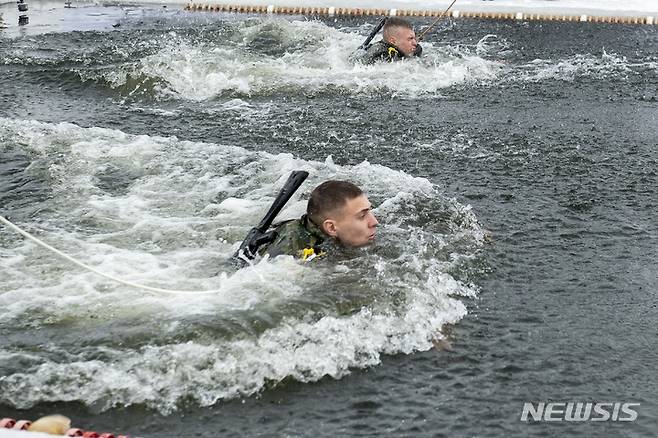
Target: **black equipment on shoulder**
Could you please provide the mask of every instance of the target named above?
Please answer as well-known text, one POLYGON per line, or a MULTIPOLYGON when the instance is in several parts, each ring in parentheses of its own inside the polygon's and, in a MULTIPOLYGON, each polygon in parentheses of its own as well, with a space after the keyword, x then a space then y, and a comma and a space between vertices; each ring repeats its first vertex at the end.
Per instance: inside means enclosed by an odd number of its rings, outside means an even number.
POLYGON ((246 261, 254 259, 260 247, 270 243, 276 239, 276 233, 268 230, 275 218, 288 201, 309 175, 307 171, 293 171, 272 204, 269 210, 257 226, 251 229, 233 257, 235 260, 246 261))
POLYGON ((389 17, 383 17, 380 21, 373 29, 366 39, 357 49, 362 49, 367 50, 369 45, 372 40, 385 24, 388 18, 389 17))

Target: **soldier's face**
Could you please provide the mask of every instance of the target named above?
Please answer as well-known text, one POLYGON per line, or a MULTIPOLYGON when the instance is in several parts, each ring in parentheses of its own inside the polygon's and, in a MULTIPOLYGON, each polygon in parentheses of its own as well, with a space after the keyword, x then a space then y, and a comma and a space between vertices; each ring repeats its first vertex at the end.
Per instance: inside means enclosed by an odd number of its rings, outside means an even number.
POLYGON ((365 195, 360 196, 347 201, 345 205, 325 220, 324 224, 325 232, 336 239, 343 245, 351 247, 358 247, 368 245, 374 241, 378 222, 373 213, 371 204, 365 195))
POLYGON ((417 46, 417 42, 415 32, 411 29, 397 27, 390 39, 390 42, 396 46, 405 56, 411 56, 415 51, 417 46))

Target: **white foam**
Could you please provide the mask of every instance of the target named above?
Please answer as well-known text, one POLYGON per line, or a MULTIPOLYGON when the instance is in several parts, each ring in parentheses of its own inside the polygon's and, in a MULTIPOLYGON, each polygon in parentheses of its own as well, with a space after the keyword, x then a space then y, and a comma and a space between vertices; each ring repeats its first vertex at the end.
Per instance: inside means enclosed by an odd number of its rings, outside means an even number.
POLYGON ((639 66, 644 66, 647 64, 632 64, 627 61, 625 57, 614 54, 607 54, 604 50, 601 55, 584 54, 580 54, 567 58, 555 60, 551 60, 537 59, 528 64, 519 67, 520 75, 516 72, 509 79, 534 82, 543 81, 549 79, 555 79, 572 81, 577 78, 590 77, 594 79, 609 79, 611 75, 623 78, 635 68, 639 66))
POLYGON ((354 65, 348 61, 348 57, 362 41, 363 36, 352 31, 335 29, 317 21, 301 21, 275 17, 254 19, 240 22, 225 22, 240 36, 227 40, 197 42, 178 35, 163 40, 159 50, 135 63, 129 63, 112 70, 91 71, 85 70, 78 71, 82 79, 102 81, 113 88, 125 87, 129 78, 141 78, 142 84, 153 80, 158 84, 154 90, 162 98, 172 97, 193 100, 207 100, 225 96, 233 98, 219 108, 223 111, 240 109, 249 110, 236 95, 264 95, 302 89, 309 93, 328 92, 336 88, 351 93, 363 93, 383 90, 403 95, 417 96, 437 93, 442 89, 462 82, 488 80, 496 77, 503 64, 482 58, 487 50, 484 46, 469 48, 434 47, 427 42, 424 58, 397 63, 373 66, 354 65), (260 53, 264 45, 275 46, 274 53, 260 53), (264 34, 273 40, 266 44, 258 41, 264 34))
MULTIPOLYGON (((139 283, 178 289, 220 289, 219 294, 207 296, 160 296, 136 291, 83 272, 30 243, 6 239, 8 230, 0 229, 4 242, 13 242, 0 259, 2 284, 0 324, 11 329, 6 336, 32 331, 55 336, 23 353, 25 366, 0 379, 0 402, 21 408, 48 401, 79 401, 99 411, 120 405, 142 404, 165 413, 173 412, 184 399, 208 406, 222 399, 253 394, 289 377, 306 383, 329 375, 337 379, 353 370, 378 364, 382 354, 408 353, 431 348, 433 339, 441 337, 441 325, 460 321, 467 309, 457 296, 475 297, 478 288, 457 281, 447 273, 480 250, 483 233, 470 209, 444 196, 430 181, 366 162, 353 166, 339 166, 329 158, 324 162, 304 161, 287 154, 254 153, 236 147, 181 141, 175 138, 135 136, 114 130, 0 118, 0 132, 46 169, 52 196, 44 201, 42 217, 22 218, 23 225, 51 244, 103 271, 139 283), (266 211, 272 199, 293 168, 307 170, 312 174, 281 216, 296 217, 304 210, 304 196, 312 187, 329 178, 350 179, 366 189, 383 224, 378 245, 356 251, 356 256, 336 265, 319 263, 313 270, 289 257, 266 259, 235 273, 226 263, 245 234, 266 211), (108 169, 115 169, 111 176, 130 183, 121 191, 106 191, 98 181, 108 169), (429 211, 445 211, 443 224, 416 225, 429 211)), ((13 364, 17 353, 11 347, 0 351, 0 363, 13 364)))
POLYGON ((466 313, 464 305, 457 300, 445 298, 447 283, 431 282, 427 285, 436 289, 416 293, 419 300, 413 300, 403 317, 374 313, 365 309, 350 317, 326 316, 313 323, 288 321, 280 327, 265 332, 257 338, 205 345, 194 342, 157 347, 150 346, 135 350, 107 350, 108 362, 78 359, 64 364, 46 361, 31 373, 15 373, 2 381, 3 399, 18 407, 27 407, 37 401, 68 401, 79 400, 103 410, 114 406, 141 403, 167 413, 175 410, 180 398, 195 399, 201 406, 211 405, 222 399, 248 395, 261 391, 268 382, 290 377, 303 382, 315 381, 327 375, 337 379, 349 373, 350 368, 372 366, 379 363, 381 354, 409 353, 431 348, 433 337, 440 337, 440 327, 446 323, 455 323, 466 313))

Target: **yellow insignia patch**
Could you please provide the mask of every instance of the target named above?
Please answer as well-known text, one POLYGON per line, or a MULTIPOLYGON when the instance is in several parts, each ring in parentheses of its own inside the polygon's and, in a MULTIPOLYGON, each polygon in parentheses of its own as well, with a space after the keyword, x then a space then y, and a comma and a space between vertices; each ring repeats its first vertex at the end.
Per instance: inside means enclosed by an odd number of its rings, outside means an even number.
POLYGON ((317 256, 313 248, 304 248, 302 251, 302 260, 305 261, 310 261, 317 256))
POLYGON ((304 248, 301 252, 301 257, 303 261, 308 262, 309 262, 317 257, 321 257, 325 255, 327 253, 322 251, 318 253, 315 252, 314 248, 310 247, 312 248, 304 248))

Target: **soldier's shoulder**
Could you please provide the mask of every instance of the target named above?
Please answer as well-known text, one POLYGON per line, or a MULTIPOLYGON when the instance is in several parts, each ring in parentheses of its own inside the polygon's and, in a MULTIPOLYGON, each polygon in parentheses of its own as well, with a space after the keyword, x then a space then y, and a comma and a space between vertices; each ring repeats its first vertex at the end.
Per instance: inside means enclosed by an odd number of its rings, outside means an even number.
POLYGON ((302 219, 294 219, 279 223, 274 225, 274 230, 276 234, 275 240, 269 245, 261 251, 261 255, 268 254, 272 257, 285 254, 291 255, 295 256, 298 251, 301 241, 305 240, 307 234, 302 219))
POLYGON ((358 49, 350 55, 350 61, 354 63, 371 64, 379 60, 383 59, 387 52, 387 45, 382 39, 370 45, 366 48, 360 48, 358 49))
POLYGON ((304 228, 303 221, 300 219, 290 219, 292 220, 287 220, 274 225, 273 227, 279 235, 287 234, 291 232, 298 232, 304 228))
POLYGON ((389 46, 385 41, 381 40, 376 42, 369 46, 366 50, 366 55, 373 56, 380 56, 387 53, 387 51, 389 46))

